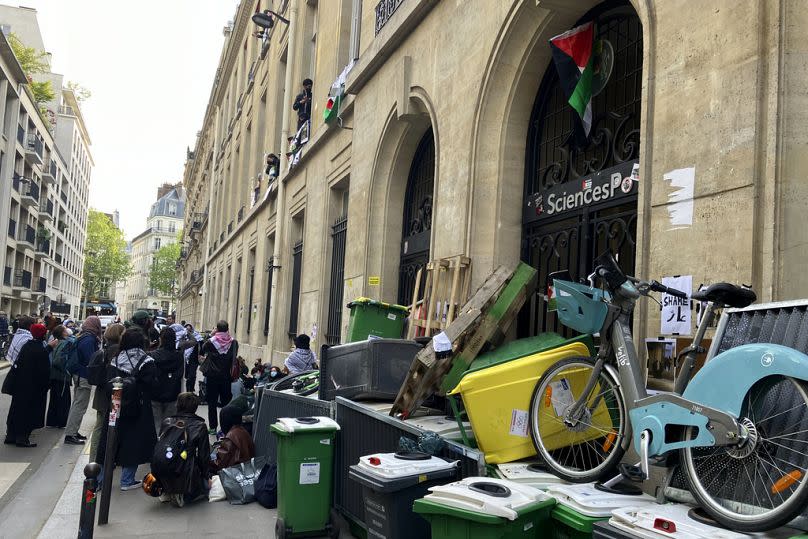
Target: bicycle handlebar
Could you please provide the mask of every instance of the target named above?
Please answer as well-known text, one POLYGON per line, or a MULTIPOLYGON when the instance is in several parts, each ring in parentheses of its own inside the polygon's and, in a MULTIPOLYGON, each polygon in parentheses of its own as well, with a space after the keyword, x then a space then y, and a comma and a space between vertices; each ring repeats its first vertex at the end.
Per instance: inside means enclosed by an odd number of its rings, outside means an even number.
POLYGON ((628 280, 641 287, 644 287, 651 291, 668 294, 669 295, 683 299, 688 299, 689 295, 684 292, 664 285, 655 280, 649 281, 643 281, 635 277, 627 276, 628 280))

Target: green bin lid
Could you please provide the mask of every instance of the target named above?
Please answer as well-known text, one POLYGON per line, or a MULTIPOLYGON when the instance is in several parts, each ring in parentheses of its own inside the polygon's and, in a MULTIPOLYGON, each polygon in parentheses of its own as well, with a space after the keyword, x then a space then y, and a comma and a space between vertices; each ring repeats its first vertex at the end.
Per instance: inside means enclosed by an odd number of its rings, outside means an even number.
POLYGON ((599 521, 608 520, 609 516, 601 517, 596 517, 584 515, 565 505, 557 504, 553 509, 551 515, 552 519, 561 523, 577 531, 589 534, 591 534, 594 523, 599 521))
POLYGON ((409 313, 409 308, 398 304, 390 304, 369 298, 364 297, 360 297, 347 304, 348 309, 358 305, 367 306, 373 306, 389 310, 397 310, 405 313, 409 313))
POLYGON ((340 430, 339 424, 335 421, 326 417, 300 417, 298 418, 279 418, 277 422, 271 425, 271 430, 279 435, 288 436, 298 433, 333 432, 340 430))

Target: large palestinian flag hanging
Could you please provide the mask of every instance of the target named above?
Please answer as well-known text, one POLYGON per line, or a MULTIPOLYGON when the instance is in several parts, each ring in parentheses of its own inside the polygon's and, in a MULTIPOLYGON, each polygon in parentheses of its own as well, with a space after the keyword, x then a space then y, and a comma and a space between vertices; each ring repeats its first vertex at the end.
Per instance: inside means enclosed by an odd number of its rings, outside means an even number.
POLYGON ((569 103, 577 112, 581 119, 585 134, 588 138, 592 124, 592 85, 595 68, 594 39, 594 22, 589 22, 550 39, 550 45, 554 62, 558 72, 561 86, 564 91, 569 103))

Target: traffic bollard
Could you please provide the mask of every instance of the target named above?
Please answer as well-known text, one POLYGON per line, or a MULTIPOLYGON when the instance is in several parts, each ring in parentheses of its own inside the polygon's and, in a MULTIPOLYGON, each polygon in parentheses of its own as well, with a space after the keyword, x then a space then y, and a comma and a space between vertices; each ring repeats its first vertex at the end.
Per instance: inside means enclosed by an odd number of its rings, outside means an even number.
POLYGON ((104 467, 104 473, 98 522, 99 525, 104 525, 108 523, 109 510, 117 444, 117 420, 120 414, 123 385, 121 377, 117 377, 112 380, 113 386, 110 411, 108 418, 108 427, 106 441, 104 467))
POLYGON ((83 486, 78 535, 78 539, 92 539, 94 530, 94 526, 96 502, 96 496, 97 478, 101 471, 100 465, 94 462, 86 464, 84 471, 85 478, 83 486))

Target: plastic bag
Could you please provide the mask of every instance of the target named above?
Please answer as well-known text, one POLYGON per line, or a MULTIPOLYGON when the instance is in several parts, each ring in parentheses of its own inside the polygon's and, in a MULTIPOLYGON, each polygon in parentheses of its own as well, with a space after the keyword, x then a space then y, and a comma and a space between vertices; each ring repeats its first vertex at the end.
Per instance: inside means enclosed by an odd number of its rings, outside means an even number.
POLYGON ((277 466, 273 462, 264 466, 255 482, 255 497, 259 504, 266 508, 272 509, 277 507, 277 466))
POLYGON ((445 441, 436 433, 428 431, 419 435, 417 441, 407 437, 402 436, 399 441, 399 450, 402 451, 414 452, 414 451, 426 453, 434 456, 438 455, 445 445, 445 441))
POLYGON ((211 486, 210 490, 208 494, 208 501, 211 502, 223 501, 226 500, 226 494, 223 486, 220 479, 218 475, 212 477, 211 482, 211 486))
POLYGON ((258 478, 261 470, 264 466, 265 458, 259 457, 246 462, 224 469, 219 472, 219 477, 224 488, 229 503, 235 505, 241 505, 250 503, 255 501, 255 482, 258 478))

